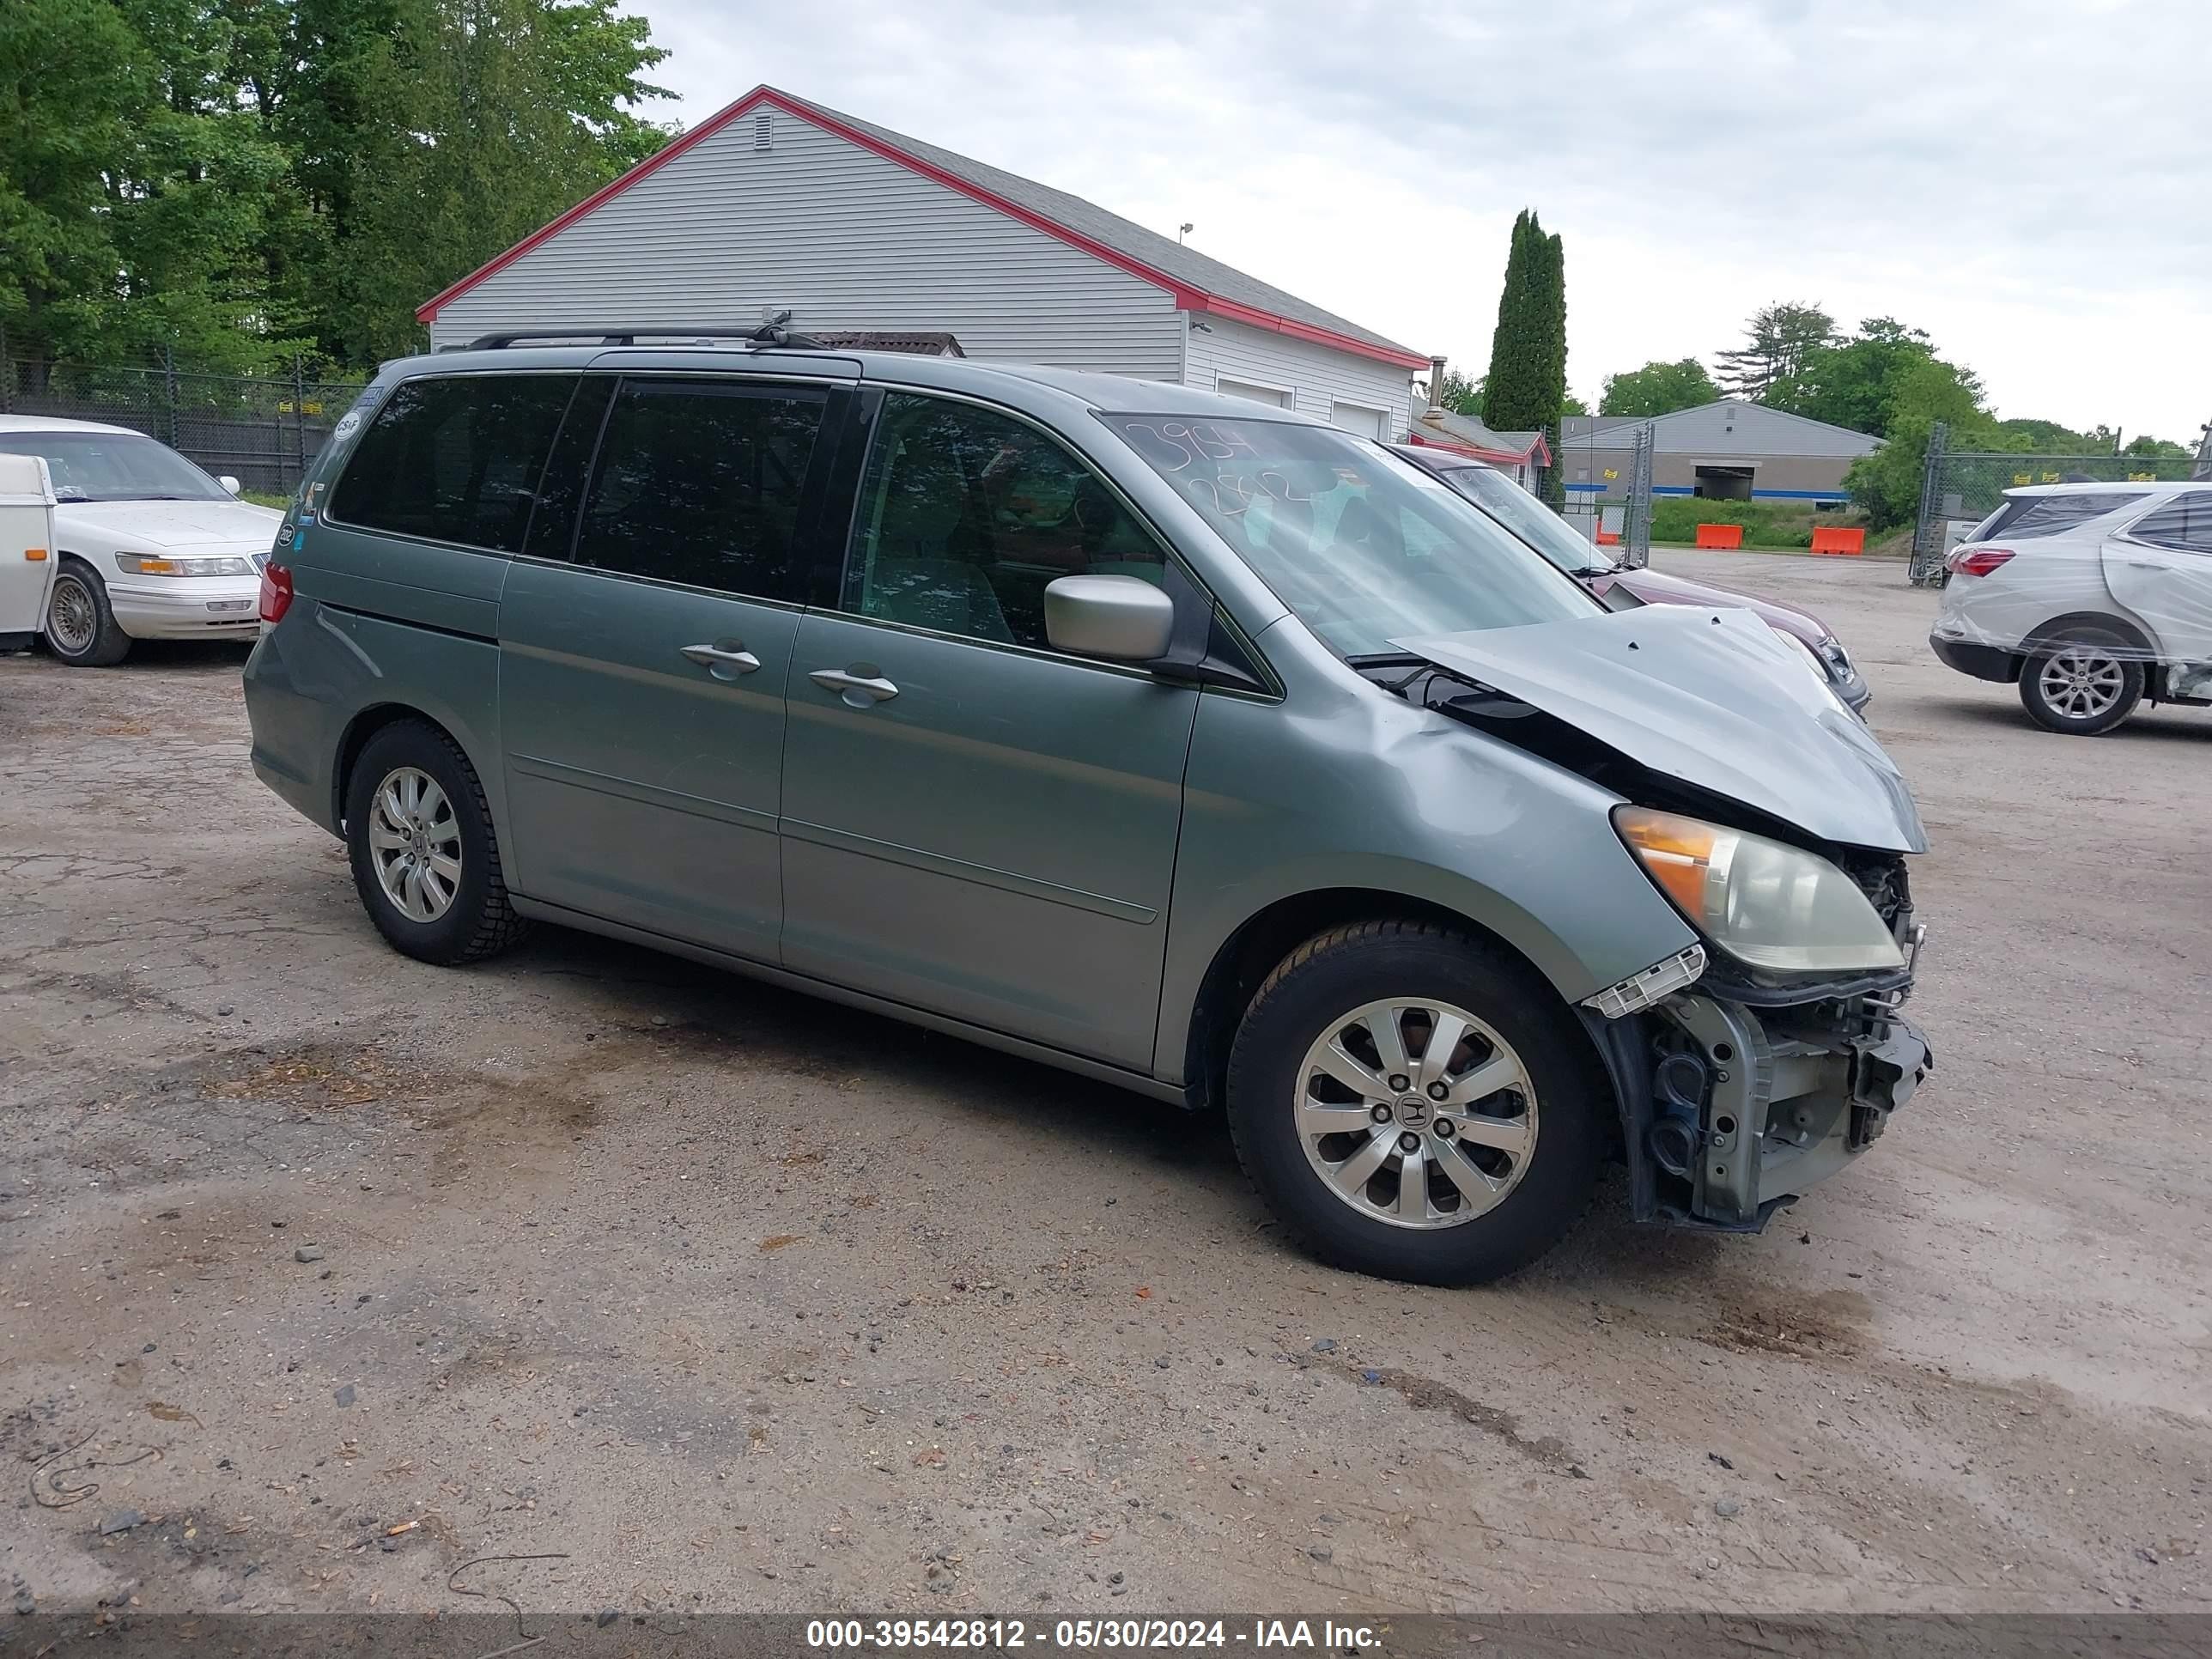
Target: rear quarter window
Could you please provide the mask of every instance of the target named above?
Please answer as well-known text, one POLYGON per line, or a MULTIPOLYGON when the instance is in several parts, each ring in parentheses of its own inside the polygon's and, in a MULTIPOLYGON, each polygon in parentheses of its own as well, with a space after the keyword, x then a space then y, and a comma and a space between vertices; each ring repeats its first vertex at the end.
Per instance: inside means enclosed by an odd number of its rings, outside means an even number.
POLYGON ((1978 532, 1977 539, 1988 539, 2001 536, 2013 539, 2030 539, 2062 534, 2095 519, 2135 506, 2145 499, 2143 493, 2097 493, 2014 498, 1978 532))
POLYGON ((362 437, 335 487, 325 517, 337 524, 506 553, 521 550, 548 451, 579 377, 575 374, 418 377, 394 387, 362 437))

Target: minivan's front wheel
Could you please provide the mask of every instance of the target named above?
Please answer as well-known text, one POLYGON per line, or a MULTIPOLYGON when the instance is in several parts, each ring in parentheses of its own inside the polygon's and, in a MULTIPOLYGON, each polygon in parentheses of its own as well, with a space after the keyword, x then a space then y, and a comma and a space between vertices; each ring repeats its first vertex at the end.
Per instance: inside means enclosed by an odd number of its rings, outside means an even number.
POLYGON ((1262 1196, 1309 1249, 1340 1266, 1382 1277, 1443 1285, 1480 1282, 1512 1272, 1543 1254, 1587 1211, 1601 1160, 1611 1101, 1588 1044, 1549 988, 1477 941, 1428 923, 1388 921, 1351 925, 1317 936, 1284 960, 1256 993, 1234 1041, 1229 1073, 1229 1118, 1241 1160, 1262 1196))
POLYGON ((491 955, 518 939, 526 925, 511 906, 502 878, 495 834, 478 776, 451 736, 425 722, 403 720, 374 734, 356 761, 346 792, 345 829, 352 872, 363 905, 385 939, 404 954, 441 965, 459 964, 491 955))
POLYGON ((2044 645, 2023 664, 2019 683, 2020 695, 2027 713, 2046 729, 2070 735, 2100 735, 2118 726, 2139 703, 2144 687, 2144 668, 2137 651, 2116 635, 2089 627, 2071 630, 2065 638, 2044 645))

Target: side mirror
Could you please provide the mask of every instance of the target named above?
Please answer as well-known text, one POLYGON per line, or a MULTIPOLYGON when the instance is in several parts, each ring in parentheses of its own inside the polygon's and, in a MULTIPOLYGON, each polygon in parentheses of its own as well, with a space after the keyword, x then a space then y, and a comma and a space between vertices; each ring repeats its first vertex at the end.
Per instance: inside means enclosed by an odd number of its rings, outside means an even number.
POLYGON ((234 496, 240 495, 242 486, 240 479, 232 475, 221 475, 216 481, 228 494, 234 496))
POLYGON ((1168 653, 1176 617, 1174 601, 1163 589, 1134 576, 1085 574, 1061 577, 1047 585, 1043 597, 1047 637, 1054 648, 1071 654, 1125 662, 1151 662, 1168 653))

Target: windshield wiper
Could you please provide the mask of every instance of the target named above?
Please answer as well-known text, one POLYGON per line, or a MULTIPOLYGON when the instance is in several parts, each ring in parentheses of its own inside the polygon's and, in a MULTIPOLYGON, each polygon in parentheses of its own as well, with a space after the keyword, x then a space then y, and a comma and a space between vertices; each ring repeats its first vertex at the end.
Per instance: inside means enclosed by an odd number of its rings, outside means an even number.
POLYGON ((1347 665, 1358 670, 1407 666, 1426 665, 1428 659, 1417 654, 1401 652, 1386 652, 1348 655, 1343 659, 1347 665))

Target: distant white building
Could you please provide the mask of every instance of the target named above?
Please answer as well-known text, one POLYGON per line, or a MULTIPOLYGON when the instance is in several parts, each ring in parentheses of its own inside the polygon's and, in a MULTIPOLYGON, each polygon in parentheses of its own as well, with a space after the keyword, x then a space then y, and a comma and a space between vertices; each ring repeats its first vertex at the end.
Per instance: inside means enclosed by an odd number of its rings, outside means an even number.
POLYGON ((1403 439, 1413 412, 1413 375, 1429 358, 1079 198, 765 86, 755 89, 418 309, 437 347, 501 330, 554 326, 746 325, 787 307, 800 331, 950 333, 968 356, 1028 361, 1182 384, 1291 408, 1378 438, 1403 439))
POLYGON ((1649 424, 1654 430, 1653 494, 1725 500, 1775 500, 1839 506, 1849 498, 1843 483, 1851 461, 1882 447, 1882 439, 1741 399, 1724 399, 1657 416, 1568 416, 1562 422, 1559 458, 1569 501, 1622 500, 1627 493, 1636 428, 1649 424))

